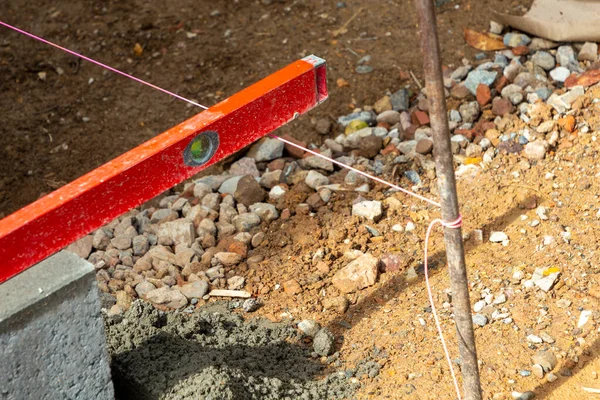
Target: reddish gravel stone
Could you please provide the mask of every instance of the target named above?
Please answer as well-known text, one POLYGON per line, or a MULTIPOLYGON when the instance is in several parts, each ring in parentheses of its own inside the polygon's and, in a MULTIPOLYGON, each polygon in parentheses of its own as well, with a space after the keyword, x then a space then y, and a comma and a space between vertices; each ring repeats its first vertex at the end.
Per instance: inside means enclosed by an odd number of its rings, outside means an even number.
POLYGON ((528 46, 524 45, 522 45, 520 46, 514 47, 512 50, 513 54, 518 55, 516 56, 521 56, 529 54, 530 50, 528 46))
MULTIPOLYGON (((286 143, 284 147, 287 152, 293 157, 297 158, 301 158, 303 157, 305 153, 304 151, 286 143)), ((282 138, 291 142, 299 145, 303 147, 307 146, 306 142, 301 141, 296 139, 292 137, 288 134, 283 134, 282 138)))
POLYGON ((503 116, 512 112, 513 110, 513 106, 511 102, 509 100, 498 97, 495 97, 492 103, 492 111, 495 115, 502 116, 503 116))
POLYGON ((477 86, 476 93, 476 99, 480 106, 484 106, 488 104, 491 100, 491 92, 490 88, 486 85, 481 83, 477 86))

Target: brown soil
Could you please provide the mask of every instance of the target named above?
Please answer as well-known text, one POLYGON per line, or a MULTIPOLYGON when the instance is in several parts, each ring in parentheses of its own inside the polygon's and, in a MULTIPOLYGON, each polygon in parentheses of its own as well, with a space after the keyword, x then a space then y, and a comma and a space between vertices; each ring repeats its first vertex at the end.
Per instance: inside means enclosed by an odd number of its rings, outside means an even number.
MULTIPOLYGON (((330 99, 308 115, 281 130, 314 143, 320 140, 312 126, 317 118, 338 116, 350 112, 354 105, 371 104, 385 93, 414 82, 401 80, 400 71, 412 71, 421 79, 421 55, 418 44, 415 13, 411 1, 346 1, 348 7, 337 9, 335 1, 233 1, 227 0, 201 1, 181 0, 144 2, 140 1, 42 0, 29 1, 15 0, 1 5, 2 20, 204 104, 213 104, 297 59, 312 53, 325 58, 329 66, 330 99), (354 71, 358 58, 371 54, 372 74, 360 75, 354 71), (330 33, 340 27, 362 7, 357 17, 348 26, 348 32, 335 38, 330 33), (144 51, 139 57, 133 53, 137 42, 144 51), (335 84, 340 77, 350 85, 340 88, 335 84)), ((16 33, 2 27, 0 41, 0 102, 3 118, 0 128, 0 216, 8 214, 130 149, 198 112, 195 108, 158 92, 16 33), (47 72, 44 82, 38 76, 38 72, 47 72)), ((495 0, 482 1, 451 1, 439 8, 439 28, 445 61, 451 65, 476 52, 463 44, 462 28, 488 29, 488 9, 519 11, 523 5, 495 0)))

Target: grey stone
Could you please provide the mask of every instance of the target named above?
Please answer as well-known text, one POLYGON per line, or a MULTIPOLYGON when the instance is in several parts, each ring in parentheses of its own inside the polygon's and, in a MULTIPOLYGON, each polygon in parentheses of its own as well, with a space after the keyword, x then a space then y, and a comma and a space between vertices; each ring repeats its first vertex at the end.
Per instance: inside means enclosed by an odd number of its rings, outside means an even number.
POLYGON ((0 359, 0 375, 3 381, 0 396, 9 399, 114 399, 115 395, 112 384, 102 318, 99 312, 101 308, 93 265, 69 252, 61 251, 0 285, 0 359))
POLYGON ((329 180, 327 177, 316 171, 309 171, 305 179, 305 183, 310 187, 315 190, 320 186, 327 185, 329 184, 329 180))
POLYGON ((250 211, 256 214, 260 217, 262 221, 266 222, 270 222, 275 220, 279 217, 279 213, 274 205, 267 203, 256 203, 249 206, 250 211))
POLYGON ((482 327, 488 324, 488 319, 486 315, 477 313, 479 314, 476 314, 472 317, 473 323, 474 324, 482 327))
POLYGON ((298 329, 305 335, 309 337, 315 337, 321 328, 320 325, 316 321, 312 320, 304 320, 299 323, 298 324, 298 329))
POLYGON ((260 217, 256 214, 252 213, 246 213, 237 216, 233 218, 232 222, 235 228, 239 232, 248 232, 253 228, 260 225, 261 221, 260 217))
POLYGON ((207 294, 209 288, 208 283, 202 280, 198 280, 182 285, 178 290, 189 300, 196 298, 201 298, 207 294))
POLYGON ((207 194, 212 193, 212 188, 208 185, 207 184, 202 182, 199 182, 194 185, 193 193, 195 198, 201 199, 207 194))
POLYGON ((534 64, 537 65, 547 71, 552 70, 556 64, 555 57, 547 52, 543 51, 538 51, 533 55, 531 59, 534 64))
POLYGON ((244 157, 232 164, 228 172, 233 176, 239 176, 250 175, 255 177, 259 177, 260 173, 256 165, 256 159, 249 157, 244 157))
POLYGON ((158 232, 158 237, 167 237, 173 240, 173 244, 183 244, 189 247, 192 245, 195 239, 195 229, 193 224, 190 220, 186 219, 178 219, 178 220, 167 222, 161 225, 158 232))
POLYGON ((218 188, 219 193, 226 194, 224 193, 230 194, 234 194, 237 188, 237 185, 242 176, 238 176, 234 177, 231 177, 226 180, 220 185, 219 190, 218 188))
POLYGON ((558 47, 556 55, 556 60, 558 64, 565 67, 569 65, 577 62, 574 50, 570 45, 565 45, 558 47))
POLYGON ((478 70, 474 70, 469 73, 465 82, 465 85, 470 92, 474 95, 476 94, 476 89, 479 84, 483 84, 489 86, 493 83, 497 76, 497 72, 493 71, 478 70))
POLYGON ((338 122, 342 127, 346 127, 349 123, 355 120, 360 120, 365 122, 370 125, 374 125, 376 121, 376 116, 374 112, 368 111, 363 111, 359 112, 353 113, 338 118, 338 122))
POLYGON ((459 110, 463 121, 467 123, 471 123, 477 120, 480 113, 480 109, 479 105, 477 101, 473 101, 468 103, 460 105, 459 110))
POLYGON ((242 306, 242 309, 247 313, 249 313, 258 310, 259 307, 260 309, 260 303, 257 299, 253 298, 250 298, 245 300, 242 306))
POLYGON ((284 143, 279 140, 266 137, 260 140, 251 147, 247 154, 247 157, 250 157, 256 160, 256 162, 269 161, 282 157, 284 148, 284 143))
POLYGON ((202 183, 206 185, 211 188, 212 191, 216 190, 221 186, 223 182, 230 178, 232 178, 228 175, 210 175, 198 179, 193 183, 202 183))
POLYGON ((462 81, 468 74, 472 69, 473 68, 469 65, 463 65, 454 70, 451 75, 451 79, 452 79, 458 82, 462 81))
POLYGON ((132 246, 133 254, 137 256, 141 256, 145 254, 149 249, 150 243, 149 245, 149 241, 147 237, 142 235, 138 235, 132 239, 132 246))
POLYGON ((409 93, 407 89, 401 89, 391 95, 390 99, 392 106, 392 111, 408 111, 410 104, 409 102, 410 98, 409 93))
POLYGON ((320 356, 327 356, 333 353, 334 349, 334 345, 335 337, 327 328, 323 328, 318 331, 314 338, 313 343, 313 348, 316 354, 320 356))
MULTIPOLYGON (((315 155, 306 157, 299 161, 301 166, 306 169, 320 169, 328 171, 333 171, 334 169, 333 163, 321 157, 315 155)), ((328 149, 320 154, 331 158, 332 154, 330 149, 328 149)))
POLYGON ((211 193, 206 195, 205 195, 201 202, 202 205, 208 208, 216 211, 219 210, 219 206, 221 201, 221 195, 218 193, 211 193))

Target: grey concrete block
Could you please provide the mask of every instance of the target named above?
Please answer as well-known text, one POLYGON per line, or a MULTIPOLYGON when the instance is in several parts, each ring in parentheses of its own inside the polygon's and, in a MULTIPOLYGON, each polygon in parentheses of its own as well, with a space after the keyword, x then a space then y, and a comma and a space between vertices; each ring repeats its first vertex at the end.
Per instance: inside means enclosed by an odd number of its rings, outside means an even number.
POLYGON ((71 253, 63 251, 47 259, 0 285, 0 399, 115 399, 111 377, 98 292, 93 265, 71 253))

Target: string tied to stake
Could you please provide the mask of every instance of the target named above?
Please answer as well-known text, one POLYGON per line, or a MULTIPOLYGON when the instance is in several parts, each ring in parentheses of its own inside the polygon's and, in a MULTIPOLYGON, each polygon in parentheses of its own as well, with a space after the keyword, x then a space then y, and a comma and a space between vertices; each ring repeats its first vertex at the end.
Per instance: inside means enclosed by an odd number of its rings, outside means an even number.
POLYGON ((429 282, 428 269, 428 248, 430 235, 434 227, 438 224, 442 225, 444 227, 454 229, 458 229, 462 227, 463 219, 460 213, 458 217, 455 221, 448 222, 438 218, 433 220, 429 225, 426 234, 424 249, 424 273, 429 301, 438 333, 450 371, 456 392, 459 400, 461 400, 461 394, 457 379, 449 352, 444 337, 435 306, 431 286, 429 282))

